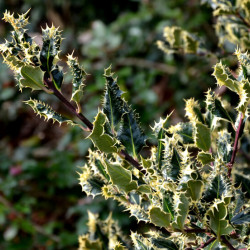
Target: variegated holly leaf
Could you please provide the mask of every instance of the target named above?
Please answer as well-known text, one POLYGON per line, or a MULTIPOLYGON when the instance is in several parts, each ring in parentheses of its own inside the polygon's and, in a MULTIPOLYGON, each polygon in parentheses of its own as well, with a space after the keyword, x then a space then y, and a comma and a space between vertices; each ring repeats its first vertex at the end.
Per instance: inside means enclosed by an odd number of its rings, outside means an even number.
POLYGON ((200 105, 199 105, 198 101, 194 100, 194 98, 189 98, 191 99, 186 100, 185 107, 186 115, 189 119, 191 122, 195 122, 199 121, 200 123, 204 123, 204 119, 200 109, 200 105))
POLYGON ((81 185, 82 189, 88 196, 92 195, 94 197, 101 194, 102 192, 102 187, 103 187, 105 183, 100 175, 96 174, 94 174, 92 170, 90 170, 86 164, 82 169, 81 173, 79 173, 79 184, 81 185))
POLYGON ((165 150, 163 140, 165 136, 166 130, 169 124, 168 125, 169 117, 170 117, 172 113, 169 115, 164 119, 160 118, 159 122, 157 124, 155 121, 155 124, 153 128, 152 129, 154 133, 158 140, 157 154, 156 157, 158 165, 158 168, 161 169, 162 165, 162 163, 164 151, 165 150))
POLYGON ((149 214, 150 220, 153 224, 159 227, 165 227, 165 228, 170 226, 171 218, 171 214, 169 213, 167 213, 161 210, 161 208, 157 207, 151 207, 150 211, 149 209, 149 214))
POLYGON ((125 113, 122 115, 122 119, 120 127, 118 132, 117 137, 120 141, 125 147, 128 152, 133 155, 133 157, 137 158, 137 155, 145 144, 146 137, 143 132, 139 124, 138 120, 137 115, 130 107, 126 106, 124 108, 125 113))
POLYGON ((44 74, 40 68, 40 67, 27 66, 23 66, 21 69, 21 76, 23 76, 19 79, 19 83, 20 89, 25 88, 30 88, 33 90, 38 90, 45 89, 45 87, 43 83, 43 76, 44 74))
POLYGON ((60 51, 61 39, 62 41, 61 35, 61 31, 59 31, 59 28, 55 28, 53 25, 50 27, 46 26, 46 28, 42 30, 42 34, 43 44, 42 49, 40 55, 41 69, 49 74, 52 69, 53 64, 58 58, 59 60, 58 55, 60 51))
POLYGON ((221 174, 219 174, 209 180, 205 190, 203 194, 203 198, 201 198, 207 202, 211 202, 215 199, 222 199, 222 197, 225 197, 229 195, 230 193, 230 187, 228 182, 226 179, 226 177, 221 174))
POLYGON ((133 190, 137 189, 137 185, 136 181, 133 181, 132 178, 132 173, 130 170, 126 169, 120 165, 119 164, 111 163, 110 163, 106 161, 106 169, 108 174, 109 174, 112 184, 117 186, 119 189, 119 190, 123 191, 127 193, 133 190))
POLYGON ((107 119, 105 114, 101 111, 99 111, 97 115, 93 124, 94 125, 93 129, 91 133, 87 138, 90 138, 94 144, 101 152, 108 153, 113 153, 118 152, 118 149, 116 145, 119 142, 114 138, 110 136, 111 135, 105 133, 105 129, 104 127, 107 122, 107 119))
POLYGON ((224 107, 223 107, 222 103, 219 99, 215 97, 215 93, 210 89, 207 91, 206 100, 206 105, 207 111, 208 111, 213 115, 213 119, 211 127, 214 128, 216 127, 216 121, 221 119, 229 122, 233 123, 233 121, 231 117, 224 107))
POLYGON ((228 220, 226 219, 227 215, 227 209, 226 205, 223 201, 219 201, 215 203, 214 203, 208 212, 209 220, 209 224, 211 228, 216 234, 219 239, 221 235, 226 235, 230 234, 233 230, 233 227, 230 225, 228 220))
POLYGON ((226 66, 221 63, 223 62, 220 62, 215 65, 213 74, 215 77, 219 86, 224 86, 228 87, 228 88, 236 93, 239 93, 239 84, 238 82, 233 76, 229 70, 226 66))
POLYGON ((209 163, 214 161, 214 159, 211 153, 203 152, 199 152, 197 156, 197 160, 201 162, 203 166, 204 165, 209 164, 209 163))
POLYGON ((58 113, 53 110, 50 106, 40 101, 39 101, 31 99, 27 101, 24 102, 27 104, 33 109, 35 113, 41 117, 44 117, 46 121, 51 119, 53 122, 57 122, 61 125, 64 121, 65 122, 70 125, 74 126, 78 126, 78 124, 69 119, 66 118, 62 116, 58 113))
POLYGON ((175 195, 174 203, 175 217, 174 223, 173 221, 172 225, 173 227, 180 230, 183 230, 185 222, 186 221, 189 209, 189 201, 184 192, 182 192, 175 195))
POLYGON ((216 142, 217 148, 217 152, 218 156, 222 158, 224 162, 228 163, 230 161, 233 148, 232 149, 231 140, 231 134, 226 131, 227 130, 223 130, 219 132, 218 135, 216 142))
POLYGON ((104 94, 103 107, 103 111, 106 115, 110 123, 112 133, 115 134, 116 126, 120 123, 121 119, 122 116, 124 112, 124 107, 123 109, 124 102, 121 97, 122 93, 122 92, 117 84, 117 78, 113 78, 113 73, 111 73, 111 65, 110 67, 106 69, 104 74, 106 81, 106 89, 104 94))
POLYGON ((83 95, 83 91, 85 76, 86 78, 87 74, 82 68, 79 64, 78 59, 75 57, 73 57, 73 54, 67 56, 67 63, 71 70, 72 76, 73 74, 73 78, 72 85, 73 83, 72 92, 71 100, 73 100, 77 105, 79 114, 81 111, 81 109, 80 102, 83 95))
POLYGON ((211 136, 210 129, 205 125, 199 122, 196 122, 195 125, 195 143, 197 147, 204 151, 209 151, 209 150, 211 146, 211 136))
POLYGON ((230 221, 232 224, 236 225, 249 224, 250 222, 250 209, 246 210, 248 209, 244 210, 241 212, 235 215, 230 221))

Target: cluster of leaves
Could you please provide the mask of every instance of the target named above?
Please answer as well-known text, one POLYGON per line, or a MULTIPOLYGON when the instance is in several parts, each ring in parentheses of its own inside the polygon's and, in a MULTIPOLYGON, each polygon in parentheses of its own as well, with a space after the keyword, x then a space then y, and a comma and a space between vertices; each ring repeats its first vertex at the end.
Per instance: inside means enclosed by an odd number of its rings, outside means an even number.
MULTIPOLYGON (((243 188, 249 175, 245 178, 241 172, 245 168, 233 170, 233 180, 230 180, 239 138, 249 129, 248 116, 248 107, 250 96, 249 76, 250 68, 250 55, 237 50, 236 54, 240 65, 237 78, 221 63, 216 64, 214 72, 218 85, 227 87, 239 96, 239 103, 234 112, 229 112, 226 106, 214 92, 209 90, 206 95, 206 107, 204 112, 197 101, 190 99, 186 101, 186 114, 190 122, 169 126, 169 116, 155 124, 153 128, 154 135, 158 145, 151 148, 151 156, 147 158, 138 155, 145 143, 145 136, 139 125, 138 116, 122 97, 122 93, 110 68, 105 70, 106 88, 104 94, 102 106, 95 118, 93 124, 84 116, 80 112, 81 108, 80 101, 82 94, 85 72, 80 66, 76 58, 68 55, 68 64, 73 74, 73 84, 71 100, 75 102, 77 109, 67 101, 60 90, 63 79, 63 73, 57 63, 60 50, 61 36, 59 30, 52 26, 43 30, 43 45, 41 50, 27 34, 24 28, 27 23, 26 13, 17 19, 6 11, 4 19, 12 24, 14 31, 12 35, 12 41, 6 41, 0 48, 5 61, 14 72, 21 88, 28 87, 34 90, 43 90, 56 96, 68 107, 71 112, 83 122, 91 132, 88 137, 92 140, 97 150, 89 152, 88 164, 83 167, 79 178, 83 191, 94 197, 101 194, 107 199, 111 198, 117 201, 128 210, 130 214, 138 220, 155 225, 155 230, 145 235, 132 233, 131 238, 136 249, 150 249, 165 248, 182 249, 186 247, 198 246, 209 241, 214 248, 226 246, 237 247, 244 247, 249 243, 247 222, 249 224, 249 192, 244 192, 243 188), (162 227, 169 232, 162 231, 162 227)), ((94 246, 103 249, 108 241, 108 246, 117 249, 126 249, 126 245, 115 223, 109 218, 103 223, 90 214, 89 228, 89 234, 80 238, 80 243, 82 248, 94 246)), ((86 130, 83 126, 64 118, 47 105, 39 101, 31 100, 27 102, 39 115, 60 123, 66 122, 73 126, 77 125, 86 130)), ((181 34, 186 37, 186 33, 181 34)))
MULTIPOLYGON (((224 47, 230 51, 234 51, 235 46, 239 46, 243 50, 247 50, 250 48, 249 39, 249 28, 250 24, 249 19, 250 0, 243 0, 235 1, 234 5, 231 1, 226 0, 222 1, 214 0, 205 0, 201 1, 210 5, 213 9, 213 16, 216 17, 216 21, 215 28, 217 36, 219 40, 219 46, 224 47)), ((164 30, 164 35, 165 41, 158 41, 158 47, 166 53, 172 53, 181 52, 193 54, 213 54, 208 52, 207 48, 205 48, 204 43, 201 38, 196 35, 182 29, 182 28, 173 26, 169 27, 167 26, 164 30)))

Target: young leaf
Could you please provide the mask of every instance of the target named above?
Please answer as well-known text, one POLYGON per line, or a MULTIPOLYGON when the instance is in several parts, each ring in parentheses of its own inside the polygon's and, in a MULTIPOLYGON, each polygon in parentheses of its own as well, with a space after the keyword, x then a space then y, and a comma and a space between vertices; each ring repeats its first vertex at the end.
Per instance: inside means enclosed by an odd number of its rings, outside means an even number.
POLYGON ((47 25, 45 29, 42 29, 43 46, 40 54, 41 68, 44 72, 50 73, 54 60, 54 59, 58 60, 58 55, 60 51, 60 46, 62 38, 61 37, 61 32, 57 27, 56 29, 53 25, 49 28, 47 25))
POLYGON ((230 234, 233 230, 233 227, 230 225, 228 220, 226 220, 227 212, 227 208, 224 202, 223 201, 219 201, 214 204, 208 212, 209 218, 209 224, 211 228, 216 234, 219 239, 221 235, 226 235, 230 234))
POLYGON ((122 117, 122 120, 120 128, 118 132, 117 137, 125 147, 127 151, 131 154, 136 158, 138 153, 139 153, 143 146, 144 146, 146 137, 145 136, 140 127, 135 113, 134 112, 130 107, 126 106, 124 108, 125 112, 122 117))
POLYGON ((63 81, 63 73, 62 69, 60 69, 58 65, 54 65, 56 66, 52 66, 51 74, 52 76, 53 82, 57 89, 60 89, 63 81))
POLYGON ((171 215, 170 214, 163 211, 158 207, 152 207, 149 211, 149 216, 152 223, 157 226, 161 227, 165 227, 165 228, 170 226, 171 219, 171 215))
POLYGON ((40 90, 45 88, 44 84, 43 83, 43 76, 44 74, 40 68, 41 67, 24 66, 21 68, 21 72, 22 78, 21 77, 19 81, 20 85, 20 89, 21 88, 25 87, 30 88, 33 90, 40 90))
POLYGON ((113 153, 118 152, 118 148, 114 145, 117 144, 117 140, 109 135, 107 134, 105 134, 104 126, 107 121, 106 115, 101 111, 99 111, 99 112, 95 118, 94 124, 93 122, 94 127, 91 133, 87 138, 90 138, 96 147, 101 151, 105 153, 113 153))
POLYGON ((105 74, 104 75, 106 79, 106 88, 104 96, 103 105, 103 111, 106 115, 110 123, 112 133, 113 131, 114 133, 116 125, 121 121, 122 114, 124 113, 123 106, 124 102, 121 97, 122 93, 122 92, 117 84, 117 79, 113 79, 113 73, 109 72, 111 71, 111 66, 105 70, 105 74))
POLYGON ((72 100, 76 103, 78 108, 78 112, 81 112, 80 101, 82 97, 83 93, 84 81, 87 74, 80 66, 77 58, 73 57, 73 54, 67 56, 67 63, 70 68, 71 68, 71 72, 73 76, 73 82, 72 80, 73 86, 71 100, 72 100))
POLYGON ((48 105, 40 101, 30 99, 30 100, 24 102, 27 104, 31 106, 31 107, 34 111, 36 113, 41 117, 44 117, 46 121, 50 119, 54 122, 52 123, 57 122, 61 125, 64 121, 65 122, 70 125, 75 126, 77 126, 77 124, 73 122, 73 121, 61 116, 60 114, 56 112, 48 105))
POLYGON ((106 162, 106 165, 107 171, 111 179, 112 183, 118 187, 121 190, 127 193, 133 190, 137 189, 137 183, 134 181, 132 181, 132 172, 122 167, 121 165, 113 163, 106 162))
POLYGON ((210 130, 207 126, 202 124, 203 123, 197 122, 195 124, 195 143, 197 147, 204 151, 209 151, 209 150, 211 146, 211 137, 210 130))

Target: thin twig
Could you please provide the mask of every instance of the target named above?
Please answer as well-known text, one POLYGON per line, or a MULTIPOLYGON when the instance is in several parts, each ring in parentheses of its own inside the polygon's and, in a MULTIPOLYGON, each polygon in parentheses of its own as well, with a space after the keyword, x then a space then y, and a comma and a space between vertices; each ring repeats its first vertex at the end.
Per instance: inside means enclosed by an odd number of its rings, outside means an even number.
POLYGON ((235 139, 234 143, 233 150, 230 162, 227 164, 228 168, 228 175, 229 179, 231 177, 231 173, 232 171, 233 165, 235 161, 236 154, 238 150, 238 143, 240 135, 242 131, 243 119, 243 113, 241 113, 239 124, 237 128, 236 135, 235 134, 235 139))
MULTIPOLYGON (((53 91, 54 95, 71 111, 72 114, 76 116, 87 126, 89 132, 93 130, 93 125, 82 113, 78 113, 76 108, 65 98, 61 92, 56 89, 53 83, 53 82, 46 78, 44 78, 45 85, 49 88, 49 90, 53 91)), ((130 163, 142 173, 144 174, 146 173, 140 165, 138 161, 137 161, 132 157, 124 150, 121 150, 120 155, 122 157, 127 161, 130 163)))
POLYGON ((211 238, 207 241, 201 244, 197 249, 197 250, 200 249, 204 248, 210 244, 217 239, 215 238, 217 237, 213 237, 211 238))

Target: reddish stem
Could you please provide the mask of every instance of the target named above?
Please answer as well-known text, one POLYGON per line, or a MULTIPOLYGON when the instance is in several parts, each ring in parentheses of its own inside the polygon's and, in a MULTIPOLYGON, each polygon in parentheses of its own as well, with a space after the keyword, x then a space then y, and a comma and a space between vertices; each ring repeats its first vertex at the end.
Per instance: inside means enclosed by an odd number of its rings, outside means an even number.
POLYGON ((239 124, 237 128, 236 135, 235 134, 235 139, 234 143, 233 150, 230 162, 227 164, 228 168, 228 175, 229 179, 231 177, 231 173, 232 171, 233 165, 235 161, 236 154, 238 150, 238 143, 240 136, 242 128, 243 122, 243 113, 241 113, 239 124))

